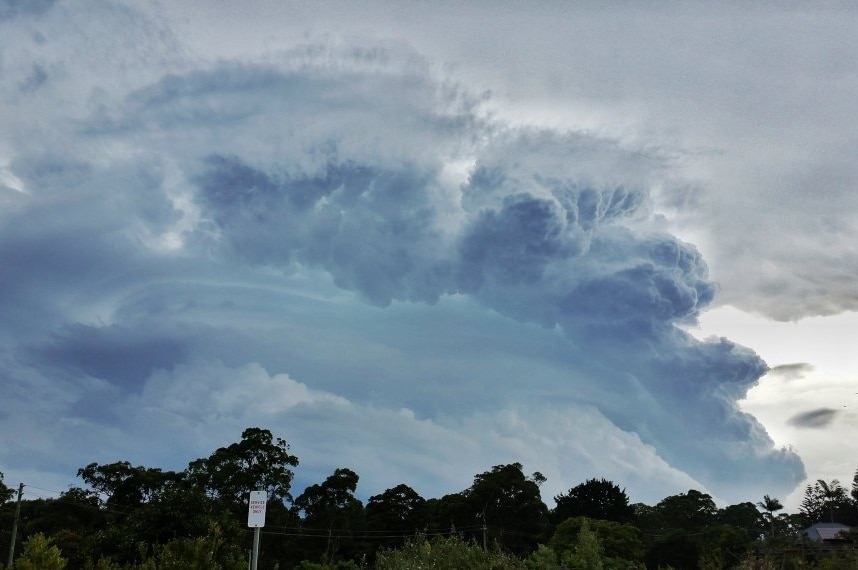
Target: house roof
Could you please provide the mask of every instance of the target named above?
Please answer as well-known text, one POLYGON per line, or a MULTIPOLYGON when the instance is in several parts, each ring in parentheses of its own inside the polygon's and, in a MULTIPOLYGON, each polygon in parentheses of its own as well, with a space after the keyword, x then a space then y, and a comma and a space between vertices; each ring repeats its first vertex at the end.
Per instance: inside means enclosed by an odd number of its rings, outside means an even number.
POLYGON ((838 523, 817 523, 802 531, 803 535, 814 541, 836 540, 841 532, 849 532, 851 527, 838 523))

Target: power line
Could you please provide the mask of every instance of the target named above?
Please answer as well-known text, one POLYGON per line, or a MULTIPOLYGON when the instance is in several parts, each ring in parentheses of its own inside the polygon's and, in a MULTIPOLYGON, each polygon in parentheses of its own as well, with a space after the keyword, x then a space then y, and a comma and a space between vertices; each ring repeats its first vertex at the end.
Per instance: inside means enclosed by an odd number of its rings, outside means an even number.
MULTIPOLYGON (((324 533, 326 537, 330 529, 328 528, 297 526, 275 526, 269 525, 264 528, 311 533, 315 532, 324 533)), ((402 528, 398 529, 388 529, 384 530, 362 529, 355 531, 368 534, 375 533, 381 533, 385 534, 394 532, 403 533, 407 533, 422 532, 418 529, 412 528, 402 528)), ((455 531, 464 531, 479 530, 483 526, 475 526, 470 526, 456 527, 455 531)))
MULTIPOLYGON (((51 500, 71 504, 76 506, 94 510, 98 512, 115 514, 128 516, 138 510, 133 507, 126 507, 118 505, 108 505, 99 498, 99 505, 95 505, 80 501, 71 497, 64 491, 59 491, 51 489, 47 489, 27 484, 22 483, 23 486, 29 489, 35 489, 59 495, 58 497, 53 497, 30 491, 24 492, 22 496, 29 496, 34 497, 38 500, 51 500)), ((141 504, 141 507, 145 505, 141 504)))
POLYGON ((61 495, 65 493, 67 491, 61 491, 50 489, 48 489, 36 486, 30 484, 26 484, 26 487, 33 489, 39 490, 56 494, 61 495))
POLYGON ((337 533, 313 534, 309 534, 298 532, 290 532, 270 530, 261 530, 263 534, 278 536, 286 536, 310 538, 321 538, 326 539, 330 538, 343 539, 375 540, 388 539, 403 539, 421 536, 433 537, 434 536, 445 536, 459 534, 459 529, 449 531, 435 531, 429 532, 419 531, 408 533, 403 533, 376 535, 370 536, 363 535, 361 531, 356 531, 353 533, 342 533, 342 531, 337 533))

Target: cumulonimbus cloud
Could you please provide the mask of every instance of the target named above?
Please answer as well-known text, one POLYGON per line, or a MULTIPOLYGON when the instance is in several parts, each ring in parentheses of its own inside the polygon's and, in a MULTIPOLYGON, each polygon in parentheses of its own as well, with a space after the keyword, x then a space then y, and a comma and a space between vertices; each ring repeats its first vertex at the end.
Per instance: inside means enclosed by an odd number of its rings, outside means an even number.
MULTIPOLYGON (((671 236, 646 229, 639 222, 648 215, 648 183, 657 175, 658 157, 642 157, 610 141, 576 135, 526 131, 505 133, 468 149, 474 164, 459 187, 443 188, 441 152, 435 160, 390 160, 379 146, 380 160, 364 161, 351 158, 334 145, 325 165, 311 174, 295 174, 288 158, 260 163, 251 156, 207 154, 195 179, 204 215, 214 221, 225 248, 250 263, 286 267, 299 263, 325 269, 339 286, 356 292, 381 307, 393 301, 435 302, 444 295, 464 294, 509 317, 563 330, 579 360, 575 366, 590 372, 587 382, 614 384, 618 390, 597 403, 617 425, 641 435, 674 463, 713 486, 739 484, 764 475, 774 465, 793 482, 803 474, 799 459, 789 451, 775 451, 761 426, 735 404, 767 369, 764 363, 752 352, 723 339, 700 343, 676 327, 691 322, 712 300, 717 290, 697 249, 671 236), (622 403, 629 382, 656 407, 646 410, 622 403), (723 468, 740 457, 742 470, 723 468), (456 224, 444 224, 451 212, 456 224)), ((363 93, 352 101, 357 108, 370 109, 375 99, 363 93)), ((404 133, 402 141, 395 139, 396 155, 413 143, 414 133, 404 133)), ((462 148, 465 132, 452 132, 450 148, 462 148)), ((426 109, 416 108, 411 113, 425 118, 426 109)), ((318 152, 332 148, 329 140, 318 152)))
MULTIPOLYGON (((105 361, 98 367, 81 359, 112 348, 139 350, 145 378, 134 377, 134 392, 166 377, 180 384, 182 363, 208 351, 225 337, 244 340, 230 352, 239 365, 264 359, 254 351, 252 338, 285 333, 267 320, 264 328, 235 316, 254 293, 227 292, 227 285, 289 283, 289 275, 305 270, 326 274, 335 286, 378 308, 410 304, 431 305, 462 297, 508 321, 522 345, 535 327, 562 336, 564 353, 550 362, 552 381, 542 380, 538 362, 529 373, 500 374, 481 406, 516 411, 519 395, 540 384, 527 406, 543 406, 554 418, 586 408, 621 431, 626 448, 637 442, 668 465, 719 493, 732 497, 763 485, 774 494, 788 490, 804 477, 800 459, 791 451, 777 450, 761 425, 736 404, 767 369, 756 354, 725 339, 697 341, 678 327, 693 322, 717 294, 701 255, 694 246, 653 228, 650 193, 666 166, 658 155, 586 134, 511 127, 482 115, 477 98, 433 75, 418 56, 352 46, 338 51, 312 45, 271 64, 225 62, 171 73, 114 97, 109 93, 82 118, 31 133, 44 138, 44 146, 24 146, 7 171, 40 197, 38 202, 22 202, 19 210, 41 225, 37 267, 19 262, 20 274, 0 286, 28 306, 44 306, 46 314, 13 351, 77 375, 119 385, 126 381, 105 361), (165 347, 152 338, 169 319, 188 325, 165 347), (63 264, 54 263, 46 251, 63 251, 63 264), (218 286, 219 300, 205 296, 218 286), (80 261, 98 271, 80 271, 80 261)), ((439 393, 433 406, 413 403, 423 413, 458 409, 455 389, 439 393)), ((316 363, 299 379, 309 386, 331 378, 334 364, 316 363)), ((32 226, 2 229, 0 251, 13 251, 32 226)), ((292 306, 271 311, 283 327, 306 316, 292 306)), ((392 398, 407 401, 414 389, 405 377, 392 398)), ((522 424, 548 429, 531 414, 520 414, 522 424)), ((342 380, 341 392, 368 378, 342 380)), ((588 438, 571 423, 566 436, 588 438)), ((450 361, 462 358, 462 346, 448 352, 450 361)), ((338 388, 329 384, 325 393, 336 399, 338 388)))

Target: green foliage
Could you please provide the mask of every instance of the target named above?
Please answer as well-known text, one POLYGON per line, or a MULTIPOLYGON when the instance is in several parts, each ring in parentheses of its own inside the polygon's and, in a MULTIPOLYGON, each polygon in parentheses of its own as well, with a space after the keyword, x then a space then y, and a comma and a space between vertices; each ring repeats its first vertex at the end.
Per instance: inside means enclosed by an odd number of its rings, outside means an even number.
POLYGON ((69 562, 69 568, 80 568, 88 558, 93 556, 96 543, 95 534, 104 526, 106 519, 105 514, 100 509, 98 497, 92 492, 78 488, 71 488, 56 499, 23 502, 21 519, 26 529, 26 533, 40 532, 51 537, 53 544, 57 546, 69 562))
POLYGON ((6 486, 3 480, 3 474, 4 473, 0 472, 0 506, 12 498, 14 494, 14 490, 6 486))
POLYGON ((579 541, 579 535, 584 526, 597 535, 604 552, 606 558, 617 561, 625 561, 627 566, 632 562, 643 561, 645 549, 640 530, 629 524, 623 524, 611 521, 591 520, 584 517, 575 517, 566 520, 557 527, 549 543, 550 547, 560 555, 574 551, 579 541))
POLYGON ((693 489, 685 493, 666 497, 655 506, 659 510, 666 529, 701 529, 713 523, 717 512, 715 504, 711 496, 693 489))
MULTIPOLYGON (((78 471, 89 488, 71 488, 56 499, 22 500, 19 535, 24 542, 15 570, 244 570, 250 538, 245 525, 247 492, 260 486, 269 491, 267 526, 290 536, 263 538, 259 568, 291 570, 471 570, 626 570, 636 568, 694 570, 855 570, 858 564, 851 546, 858 543, 858 530, 839 545, 806 543, 798 547, 794 536, 807 525, 811 513, 848 524, 857 513, 858 472, 850 495, 835 481, 819 481, 808 487, 803 514, 783 514, 781 502, 767 495, 756 506, 748 501, 717 510, 710 496, 694 490, 665 498, 655 506, 629 505, 624 491, 609 481, 592 479, 559 496, 553 516, 562 516, 564 509, 589 509, 606 518, 629 518, 633 523, 569 516, 553 530, 539 492, 542 475, 525 476, 520 464, 499 465, 476 475, 470 488, 435 499, 425 499, 404 483, 369 498, 365 508, 355 495, 359 476, 342 467, 319 484, 310 485, 292 503, 289 492, 297 459, 290 455, 285 441, 258 427, 243 431, 242 441, 217 449, 210 457, 193 461, 184 473, 164 472, 123 461, 107 464, 92 463, 78 471), (453 538, 425 538, 452 531, 453 538)), ((8 541, 15 506, 7 500, 13 494, 0 475, 0 537, 8 541)))
POLYGON ((487 525, 489 539, 498 541, 504 548, 521 556, 525 556, 534 550, 539 541, 546 538, 550 526, 547 507, 542 500, 537 482, 538 476, 532 479, 525 476, 519 463, 494 466, 491 471, 484 472, 475 476, 473 485, 461 494, 473 518, 471 524, 487 525))
POLYGON ((182 538, 171 541, 161 546, 155 546, 152 553, 148 555, 144 552, 140 563, 128 568, 128 570, 244 570, 247 566, 239 549, 224 543, 222 536, 218 528, 214 526, 209 536, 198 538, 182 538))
POLYGON ((800 509, 801 513, 805 516, 805 522, 807 526, 819 521, 837 522, 845 516, 849 517, 854 507, 850 502, 849 495, 836 478, 829 482, 819 479, 813 484, 806 487, 800 509))
POLYGON ((274 439, 270 431, 259 428, 247 428, 241 435, 241 441, 218 449, 210 456, 192 461, 186 471, 190 481, 211 495, 238 506, 247 504, 250 491, 257 490, 267 490, 269 500, 291 500, 290 490, 293 474, 290 468, 298 465, 298 458, 289 453, 289 445, 281 438, 274 439))
POLYGON ((528 570, 560 570, 559 558, 557 554, 551 547, 540 544, 537 548, 525 561, 525 565, 528 570))
POLYGON ((858 509, 858 469, 856 469, 853 479, 851 489, 850 495, 853 502, 858 509))
POLYGON ((152 496, 178 477, 175 472, 164 472, 158 468, 147 468, 140 466, 134 467, 127 460, 113 463, 101 465, 92 463, 78 470, 77 475, 94 490, 98 493, 107 495, 107 505, 125 507, 136 507, 149 500, 152 496))
POLYGON ((701 556, 698 562, 698 566, 699 570, 724 570, 728 568, 725 564, 723 555, 721 552, 713 551, 704 551, 701 556))
POLYGON ((482 521, 478 519, 478 514, 474 511, 473 507, 463 493, 453 493, 445 495, 439 499, 429 499, 426 505, 431 521, 431 528, 443 532, 471 527, 481 526, 482 521))
POLYGON ((858 566, 858 553, 854 550, 843 550, 841 551, 829 552, 819 558, 812 566, 813 570, 855 570, 858 566))
POLYGON ((56 511, 53 520, 63 515, 71 519, 61 526, 71 532, 56 535, 70 555, 75 567, 80 567, 83 559, 108 558, 121 562, 129 562, 135 558, 138 542, 151 539, 139 532, 142 527, 136 523, 140 514, 150 503, 181 478, 178 473, 134 465, 127 461, 118 461, 110 464, 92 463, 78 470, 77 474, 90 489, 72 488, 53 506, 56 511), (77 540, 75 534, 81 531, 86 535, 77 540), (107 497, 102 509, 100 495, 107 497), (63 502, 67 506, 61 510, 63 502))
POLYGON ((111 560, 107 558, 99 558, 97 563, 93 564, 91 560, 86 563, 83 570, 122 570, 120 566, 111 560))
POLYGON ((332 518, 339 519, 342 514, 351 510, 357 510, 363 506, 354 495, 360 477, 352 470, 345 468, 339 468, 322 483, 309 486, 294 502, 294 506, 297 511, 304 515, 305 520, 322 523, 332 518))
POLYGON ((496 465, 491 470, 476 475, 472 486, 461 492, 446 495, 440 499, 429 500, 426 504, 430 520, 430 528, 443 532, 454 530, 462 532, 465 538, 487 544, 498 543, 503 548, 524 557, 534 550, 539 542, 547 540, 550 530, 547 507, 541 499, 539 483, 545 479, 541 475, 525 476, 519 463, 496 465))
POLYGON ((723 525, 728 525, 742 530, 747 534, 749 538, 757 538, 764 532, 768 518, 760 514, 755 505, 749 502, 744 502, 738 504, 730 505, 718 511, 715 523, 723 525))
POLYGON ((552 514, 554 521, 558 524, 571 517, 587 517, 591 519, 608 520, 618 522, 631 522, 634 518, 634 509, 629 503, 629 499, 624 490, 612 482, 603 478, 599 480, 595 479, 590 479, 572 488, 566 493, 555 496, 556 506, 552 514))
POLYGON ((764 495, 763 501, 756 503, 759 507, 770 513, 783 509, 783 505, 779 500, 768 495, 764 495))
POLYGON ((322 483, 309 486, 294 502, 294 511, 303 515, 304 522, 312 535, 315 531, 316 536, 301 540, 299 546, 307 559, 319 559, 325 562, 333 561, 338 555, 350 559, 358 554, 354 538, 354 532, 363 526, 363 504, 354 496, 359 478, 355 472, 346 468, 339 468, 322 483))
POLYGON ((561 554, 561 559, 565 565, 580 570, 603 570, 604 566, 604 549, 597 535, 590 530, 588 519, 584 518, 579 531, 574 549, 561 554))
POLYGON ((58 547, 52 544, 51 540, 41 533, 36 533, 24 543, 22 555, 15 561, 15 570, 64 570, 67 565, 67 561, 62 555, 58 547))
POLYGON ((701 569, 710 568, 719 570, 733 567, 743 559, 752 547, 755 539, 741 528, 728 525, 715 525, 706 529, 703 534, 702 542, 701 569), (707 565, 702 564, 705 560, 707 565))
POLYGON ((676 530, 658 539, 649 549, 646 555, 646 563, 648 568, 662 568, 670 566, 684 570, 698 570, 702 552, 699 542, 695 537, 683 530, 676 530))
POLYGON ((84 566, 85 570, 243 570, 247 567, 241 550, 225 542, 219 528, 214 526, 206 537, 176 539, 161 545, 155 545, 149 548, 143 543, 138 544, 138 562, 121 565, 108 558, 101 557, 94 566, 91 561, 84 566))
POLYGON ((366 520, 368 529, 393 531, 412 530, 416 531, 425 526, 427 521, 426 502, 417 492, 407 485, 401 484, 378 495, 370 497, 366 505, 366 520))
POLYGON ((782 503, 776 498, 774 498, 766 494, 763 498, 763 501, 756 504, 766 512, 766 519, 769 524, 769 537, 775 536, 776 526, 775 524, 776 520, 774 513, 779 510, 783 509, 782 503))
POLYGON ((124 532, 132 535, 139 541, 148 544, 163 544, 179 538, 190 538, 208 535, 213 526, 229 540, 235 540, 244 535, 244 528, 227 506, 216 499, 206 496, 202 490, 184 481, 166 488, 140 509, 126 519, 124 532))
POLYGON ((376 536, 384 534, 390 536, 378 540, 377 547, 373 545, 372 551, 382 548, 392 548, 404 544, 405 534, 415 535, 427 527, 429 520, 427 505, 427 501, 409 486, 400 484, 377 495, 370 497, 365 507, 365 529, 376 536))
POLYGON ((508 554, 496 549, 486 552, 473 543, 466 542, 460 537, 454 536, 449 538, 439 537, 428 540, 424 537, 418 537, 397 550, 387 550, 379 553, 374 566, 375 570, 453 570, 526 570, 527 566, 520 560, 508 554))
POLYGON ((293 570, 359 570, 360 567, 353 561, 349 560, 350 561, 342 561, 332 564, 324 564, 305 561, 300 562, 293 570))

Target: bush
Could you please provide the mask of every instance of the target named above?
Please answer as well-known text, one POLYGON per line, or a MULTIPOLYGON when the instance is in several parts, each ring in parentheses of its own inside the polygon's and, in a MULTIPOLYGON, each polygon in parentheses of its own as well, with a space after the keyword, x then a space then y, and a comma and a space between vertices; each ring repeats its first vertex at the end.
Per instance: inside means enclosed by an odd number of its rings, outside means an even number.
POLYGON ((67 563, 67 559, 63 558, 59 548, 52 544, 51 540, 41 533, 37 533, 29 538, 24 544, 23 552, 19 558, 15 561, 15 570, 65 570, 67 563))
POLYGON ((448 537, 438 537, 428 540, 422 536, 409 542, 400 549, 383 551, 378 554, 375 565, 375 570, 422 570, 431 568, 435 570, 526 570, 525 563, 497 549, 486 552, 473 543, 468 543, 456 536, 448 537))

